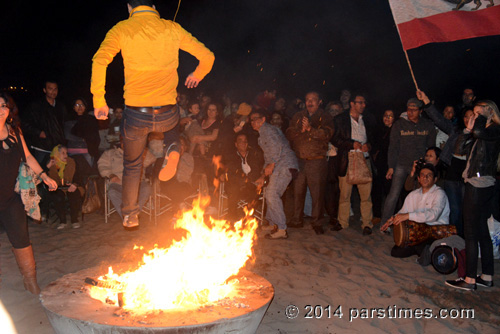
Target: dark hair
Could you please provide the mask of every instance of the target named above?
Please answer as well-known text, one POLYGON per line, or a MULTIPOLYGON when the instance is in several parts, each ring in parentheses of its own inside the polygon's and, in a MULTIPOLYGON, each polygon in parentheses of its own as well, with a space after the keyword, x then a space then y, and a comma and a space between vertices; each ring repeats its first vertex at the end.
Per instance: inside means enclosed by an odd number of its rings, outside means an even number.
POLYGON ((437 176, 437 171, 433 164, 428 163, 426 165, 425 163, 419 171, 418 174, 419 178, 421 173, 421 172, 423 169, 427 169, 431 171, 433 174, 433 178, 436 178, 437 176))
POLYGON ((366 101, 366 94, 365 96, 364 92, 358 91, 354 91, 352 92, 351 93, 351 97, 350 95, 349 103, 354 102, 357 96, 365 98, 366 101))
POLYGON ((433 150, 435 153, 437 158, 439 158, 440 155, 442 151, 439 147, 434 146, 432 147, 427 148, 426 153, 431 150, 433 150))
POLYGON ((147 6, 152 7, 153 5, 153 1, 151 0, 127 0, 127 3, 130 4, 131 7, 134 8, 138 6, 147 6))
POLYGON ((4 99, 6 104, 9 109, 9 114, 7 118, 6 123, 10 125, 13 128, 17 128, 20 126, 19 111, 17 106, 15 102, 11 96, 7 93, 3 91, 0 91, 0 98, 4 99))
POLYGON ((58 82, 56 80, 52 79, 46 79, 43 84, 43 88, 46 88, 47 84, 50 83, 54 83, 54 84, 58 85, 58 82))
POLYGON ((245 136, 248 141, 248 137, 246 133, 242 132, 237 132, 239 133, 236 133, 234 137, 234 141, 237 142, 237 138, 241 136, 245 136))
POLYGON ((84 105, 86 110, 88 110, 88 105, 85 99, 80 97, 78 97, 74 99, 73 102, 72 106, 74 106, 75 105, 77 100, 81 100, 83 104, 84 105))
POLYGON ((322 101, 322 97, 320 93, 316 91, 309 91, 304 95, 306 96, 310 94, 316 94, 318 97, 319 101, 322 101))
POLYGON ((249 119, 250 119, 252 115, 259 115, 259 117, 265 117, 267 121, 268 117, 267 113, 264 109, 260 108, 259 108, 252 110, 252 111, 249 115, 249 119))

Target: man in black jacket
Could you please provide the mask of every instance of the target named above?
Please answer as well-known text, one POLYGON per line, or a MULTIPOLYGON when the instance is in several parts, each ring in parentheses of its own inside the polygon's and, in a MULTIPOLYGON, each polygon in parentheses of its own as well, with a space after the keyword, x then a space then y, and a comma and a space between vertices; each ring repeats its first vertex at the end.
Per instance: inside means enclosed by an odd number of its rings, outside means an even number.
POLYGON ((255 183, 262 175, 262 171, 264 163, 264 159, 261 151, 248 146, 247 134, 243 133, 239 133, 236 137, 235 144, 236 149, 227 154, 225 161, 227 168, 227 180, 225 184, 225 190, 228 195, 228 206, 230 219, 237 220, 242 218, 242 210, 238 208, 238 201, 243 200, 249 203, 257 197, 257 188, 255 183))
MULTIPOLYGON (((352 191, 352 185, 347 183, 348 155, 350 151, 355 150, 362 151, 366 159, 367 164, 371 171, 371 161, 370 154, 374 125, 374 120, 371 114, 363 114, 366 107, 366 100, 362 93, 352 93, 350 103, 350 110, 337 115, 334 119, 335 130, 332 140, 332 144, 338 149, 337 158, 338 164, 337 168, 339 179, 340 197, 339 202, 338 223, 333 225, 332 230, 338 231, 349 226, 349 220, 351 204, 350 199, 352 191)), ((363 235, 368 235, 372 233, 372 221, 373 214, 372 209, 371 192, 372 182, 357 185, 361 200, 360 205, 363 233, 363 235)))
POLYGON ((45 95, 42 99, 31 104, 27 111, 21 115, 23 132, 30 150, 41 166, 45 166, 49 159, 51 150, 57 145, 66 143, 63 128, 67 115, 65 106, 56 100, 58 93, 58 84, 54 81, 45 81, 43 91, 45 95))

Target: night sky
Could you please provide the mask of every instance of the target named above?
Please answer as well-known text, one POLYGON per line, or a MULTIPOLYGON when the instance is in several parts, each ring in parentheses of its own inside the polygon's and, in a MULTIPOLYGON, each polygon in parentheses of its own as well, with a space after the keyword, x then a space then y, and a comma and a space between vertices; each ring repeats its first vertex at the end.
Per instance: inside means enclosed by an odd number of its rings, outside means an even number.
MULTIPOLYGON (((280 97, 303 97, 308 90, 316 90, 323 94, 325 102, 338 98, 341 89, 361 90, 367 93, 369 109, 378 114, 385 108, 403 109, 407 99, 413 95, 415 90, 389 6, 388 1, 302 0, 211 0, 183 0, 176 21, 213 51, 216 57, 214 68, 197 90, 203 89, 216 97, 228 92, 238 101, 244 100, 251 101, 258 91, 268 88, 276 88, 280 97)), ((39 2, 11 1, 2 5, 0 16, 2 43, 0 70, 0 89, 10 86, 27 87, 29 94, 18 95, 21 101, 40 94, 44 78, 53 78, 59 81, 61 99, 68 103, 80 95, 91 101, 90 86, 91 59, 110 28, 119 21, 128 17, 125 1, 95 0, 48 1, 39 2)), ((459 104, 463 87, 470 85, 475 87, 479 97, 493 99, 500 104, 500 35, 445 43, 430 44, 408 51, 419 87, 440 105, 447 103, 459 104)), ((117 56, 108 69, 107 97, 109 105, 122 104, 123 68, 121 57, 117 56)), ((163 18, 172 19, 177 7, 177 0, 156 0, 156 6, 163 18)), ((180 83, 193 70, 197 60, 181 52, 180 83)))

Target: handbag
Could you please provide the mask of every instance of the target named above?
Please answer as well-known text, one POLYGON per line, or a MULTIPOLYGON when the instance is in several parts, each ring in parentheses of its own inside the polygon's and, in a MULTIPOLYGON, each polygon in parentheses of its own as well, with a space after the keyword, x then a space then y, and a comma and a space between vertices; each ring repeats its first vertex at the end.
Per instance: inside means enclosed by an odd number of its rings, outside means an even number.
POLYGON ((37 185, 41 182, 38 175, 26 164, 26 156, 22 144, 18 130, 14 129, 16 135, 18 147, 21 153, 22 158, 14 191, 19 194, 24 205, 27 215, 35 220, 40 221, 41 219, 41 214, 39 204, 41 198, 38 193, 37 185))
POLYGON ((348 154, 348 163, 347 176, 346 174, 348 184, 364 184, 372 182, 372 174, 367 164, 367 160, 364 156, 363 152, 357 151, 350 151, 348 154))
POLYGON ((85 188, 85 193, 84 200, 82 206, 82 214, 89 214, 101 208, 101 202, 98 193, 97 183, 95 178, 89 177, 86 183, 85 188))

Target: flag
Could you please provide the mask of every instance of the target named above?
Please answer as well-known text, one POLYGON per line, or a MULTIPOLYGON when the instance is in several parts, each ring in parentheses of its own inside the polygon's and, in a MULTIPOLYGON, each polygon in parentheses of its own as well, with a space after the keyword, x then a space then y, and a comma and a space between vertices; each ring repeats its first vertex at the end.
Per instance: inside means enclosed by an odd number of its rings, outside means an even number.
POLYGON ((453 41, 477 37, 496 35, 500 35, 500 0, 464 0, 463 5, 461 0, 388 0, 397 26, 404 50, 412 49, 428 43, 453 41), (492 6, 493 1, 498 2, 492 6))

